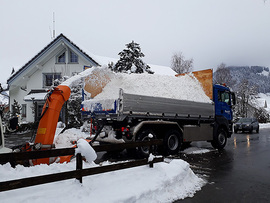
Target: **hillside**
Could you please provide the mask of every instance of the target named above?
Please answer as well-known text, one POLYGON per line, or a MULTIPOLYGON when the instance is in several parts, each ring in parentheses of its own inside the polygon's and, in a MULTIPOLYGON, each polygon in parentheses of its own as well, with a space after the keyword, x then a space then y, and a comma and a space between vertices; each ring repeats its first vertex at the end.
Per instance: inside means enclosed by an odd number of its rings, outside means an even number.
POLYGON ((263 114, 267 117, 267 111, 269 115, 270 109, 268 106, 270 105, 270 72, 268 67, 256 66, 229 66, 224 69, 219 73, 223 76, 219 75, 217 70, 214 74, 214 81, 223 80, 222 82, 226 83, 235 92, 238 97, 238 99, 245 94, 244 100, 239 100, 237 105, 235 109, 235 115, 242 116, 243 113, 245 116, 258 117, 258 115, 263 115, 262 111, 266 113, 263 114), (246 113, 242 112, 244 107, 246 113), (249 97, 248 101, 245 100, 249 97), (250 106, 247 108, 248 104, 250 106))
POLYGON ((240 83, 244 80, 248 80, 250 85, 259 87, 258 88, 258 92, 261 93, 270 93, 270 74, 269 69, 268 67, 256 66, 250 66, 252 67, 244 66, 231 66, 227 67, 230 71, 233 82, 234 80, 232 87, 235 92, 240 83))

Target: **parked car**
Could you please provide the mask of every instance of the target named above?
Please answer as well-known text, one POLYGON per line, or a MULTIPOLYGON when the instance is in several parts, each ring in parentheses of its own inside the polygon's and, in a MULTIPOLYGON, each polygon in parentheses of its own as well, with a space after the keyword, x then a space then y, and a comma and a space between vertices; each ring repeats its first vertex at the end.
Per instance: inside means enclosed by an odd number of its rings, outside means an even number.
POLYGON ((251 133, 254 131, 252 130, 256 130, 257 133, 259 133, 259 124, 256 118, 242 118, 240 119, 235 123, 234 128, 234 132, 237 133, 239 131, 246 132, 244 131, 249 131, 251 133))

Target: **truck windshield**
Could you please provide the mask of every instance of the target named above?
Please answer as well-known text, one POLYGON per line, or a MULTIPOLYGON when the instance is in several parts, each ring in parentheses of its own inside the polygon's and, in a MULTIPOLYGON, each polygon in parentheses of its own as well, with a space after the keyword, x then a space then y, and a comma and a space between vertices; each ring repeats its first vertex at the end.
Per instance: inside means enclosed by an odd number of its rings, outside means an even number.
POLYGON ((218 99, 219 101, 227 103, 229 106, 230 104, 230 96, 229 92, 225 92, 227 91, 222 92, 220 91, 218 95, 218 99))

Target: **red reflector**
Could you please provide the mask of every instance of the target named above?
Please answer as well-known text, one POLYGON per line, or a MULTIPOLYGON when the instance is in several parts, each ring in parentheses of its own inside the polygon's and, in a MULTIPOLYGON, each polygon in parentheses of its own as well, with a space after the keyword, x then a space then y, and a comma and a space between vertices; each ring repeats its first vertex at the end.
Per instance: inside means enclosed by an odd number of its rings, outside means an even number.
POLYGON ((129 130, 129 129, 125 127, 121 127, 121 131, 124 132, 128 132, 129 130))

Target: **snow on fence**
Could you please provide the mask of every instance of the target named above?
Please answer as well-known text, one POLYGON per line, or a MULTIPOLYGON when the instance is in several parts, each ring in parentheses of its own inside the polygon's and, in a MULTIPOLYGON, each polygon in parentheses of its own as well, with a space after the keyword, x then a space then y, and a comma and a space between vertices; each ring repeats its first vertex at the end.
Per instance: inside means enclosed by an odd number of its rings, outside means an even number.
MULTIPOLYGON (((0 192, 5 191, 27 187, 37 185, 59 181, 75 178, 82 183, 82 177, 102 173, 124 169, 134 167, 150 164, 148 165, 153 168, 153 163, 163 162, 165 158, 161 157, 152 159, 142 159, 129 162, 115 164, 106 166, 98 167, 83 169, 83 161, 81 154, 77 152, 76 159, 76 170, 58 173, 39 176, 8 181, 0 182, 0 192)), ((44 158, 61 156, 74 155, 76 148, 65 148, 63 149, 55 149, 49 150, 35 151, 12 153, 0 154, 0 164, 8 163, 8 162, 14 165, 18 163, 22 163, 21 161, 44 158)), ((149 146, 150 152, 153 147, 157 145, 162 145, 162 140, 152 140, 148 141, 127 143, 114 144, 98 146, 93 146, 93 148, 96 152, 107 151, 114 151, 146 146, 149 146)))

